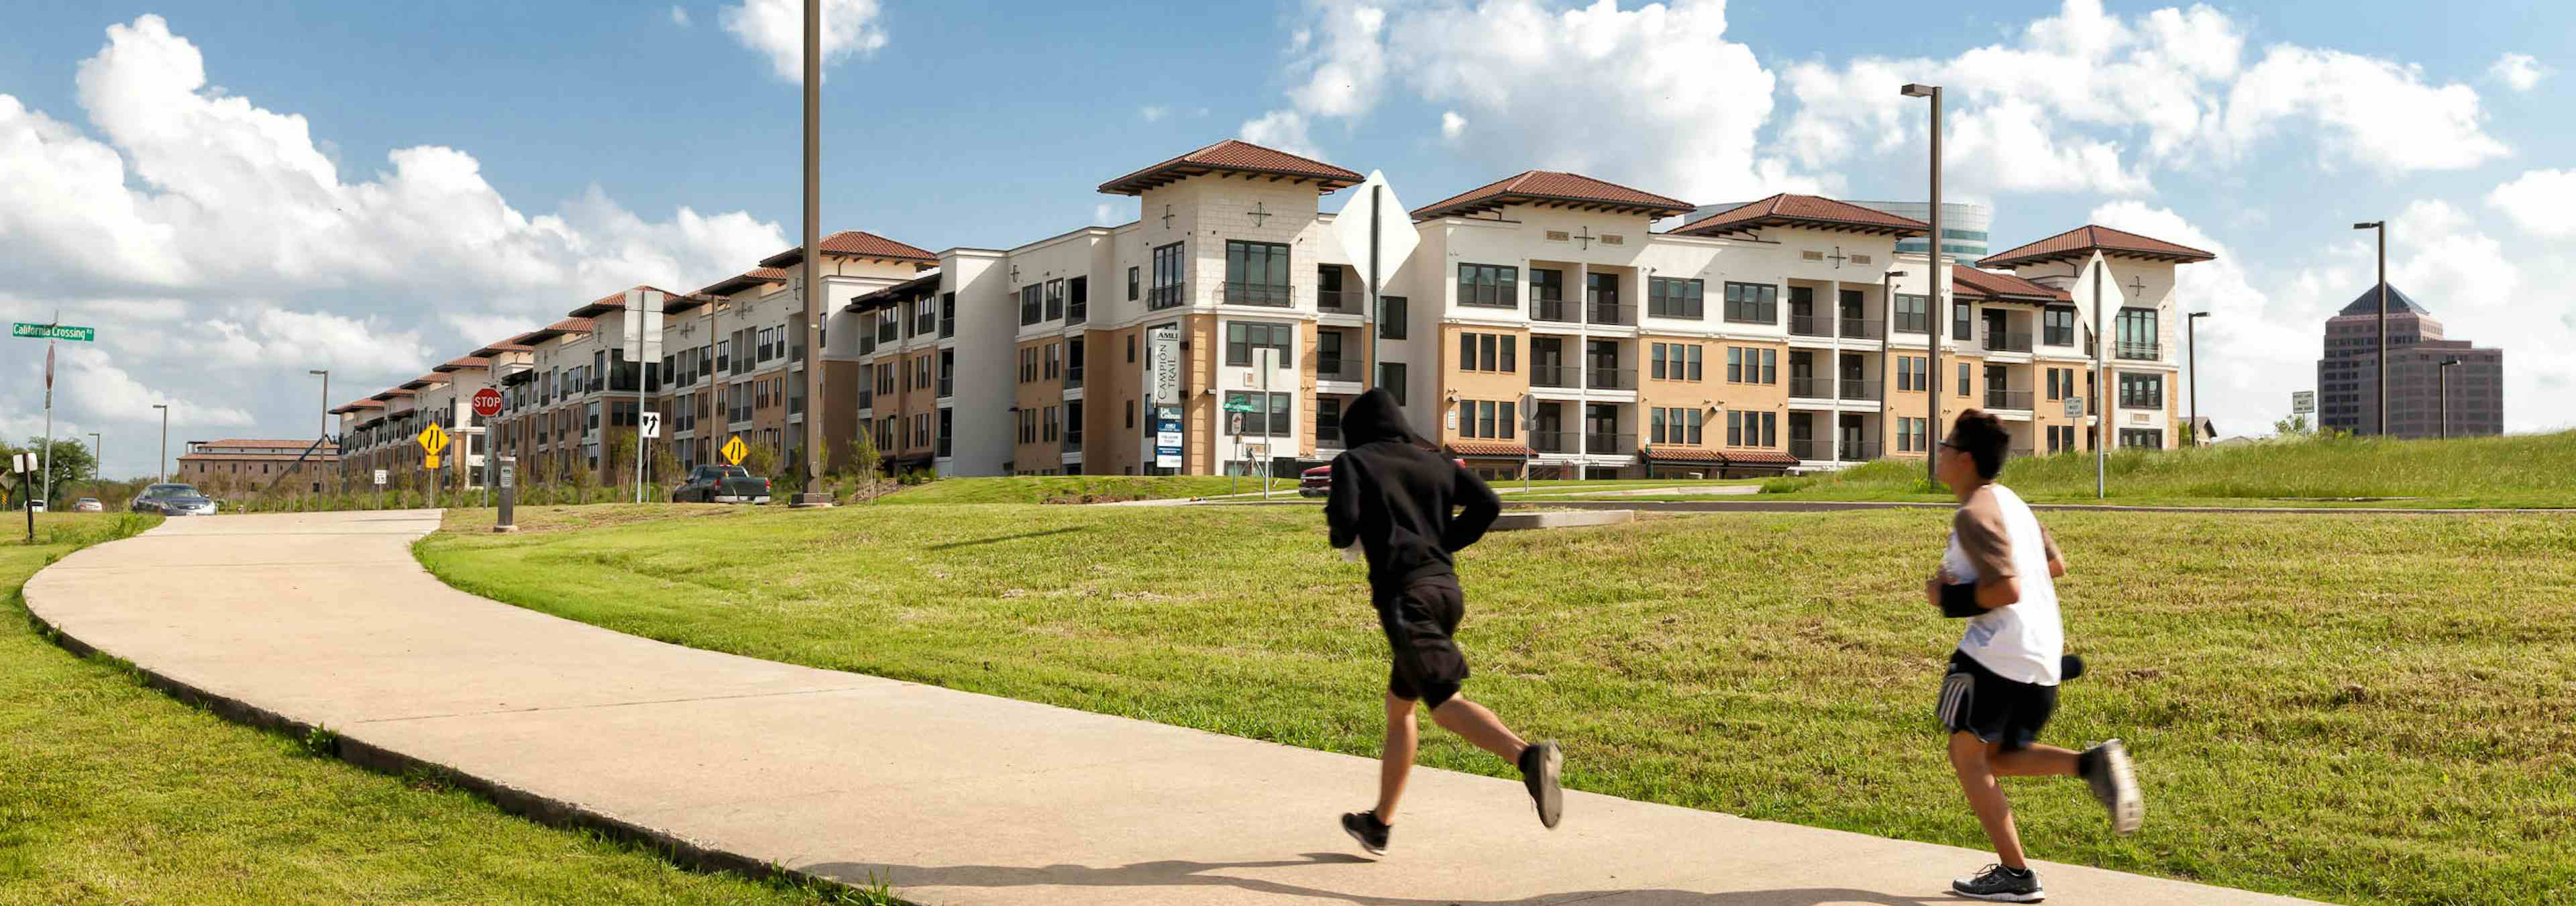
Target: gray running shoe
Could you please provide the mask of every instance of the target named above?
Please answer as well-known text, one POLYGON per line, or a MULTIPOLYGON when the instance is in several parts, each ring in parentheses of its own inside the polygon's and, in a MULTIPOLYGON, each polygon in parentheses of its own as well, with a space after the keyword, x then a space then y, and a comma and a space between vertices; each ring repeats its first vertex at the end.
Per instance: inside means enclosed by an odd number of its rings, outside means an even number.
POLYGON ((2017 903, 2034 903, 2044 901, 2045 895, 2034 871, 2024 870, 2017 872, 1997 864, 1990 864, 1974 876, 1954 879, 1952 889, 1959 896, 1980 900, 2017 903))
POLYGON ((2143 802, 2137 786, 2131 761, 2121 740, 2111 739, 2088 750, 2081 761, 2089 767, 2082 773, 2095 797, 2108 812, 2115 833, 2130 834, 2138 830, 2143 820, 2143 802))
POLYGON ((1543 826, 1553 830, 1561 820, 1562 798, 1560 779, 1563 757, 1561 746, 1551 741, 1544 741, 1528 746, 1521 755, 1518 766, 1524 775, 1524 783, 1536 807, 1543 826))

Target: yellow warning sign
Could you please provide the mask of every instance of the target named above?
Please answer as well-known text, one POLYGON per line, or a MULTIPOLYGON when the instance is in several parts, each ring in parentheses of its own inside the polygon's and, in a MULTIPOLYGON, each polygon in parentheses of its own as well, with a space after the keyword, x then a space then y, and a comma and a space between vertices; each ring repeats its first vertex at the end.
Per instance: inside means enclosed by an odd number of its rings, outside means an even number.
POLYGON ((435 459, 448 445, 450 441, 446 432, 437 424, 431 423, 418 434, 417 442, 432 459, 430 465, 435 466, 435 459))
POLYGON ((424 467, 428 469, 436 469, 440 467, 440 456, 433 454, 425 456, 425 462, 424 467))
POLYGON ((720 454, 732 465, 740 465, 747 454, 747 448, 739 436, 732 436, 719 450, 720 454))

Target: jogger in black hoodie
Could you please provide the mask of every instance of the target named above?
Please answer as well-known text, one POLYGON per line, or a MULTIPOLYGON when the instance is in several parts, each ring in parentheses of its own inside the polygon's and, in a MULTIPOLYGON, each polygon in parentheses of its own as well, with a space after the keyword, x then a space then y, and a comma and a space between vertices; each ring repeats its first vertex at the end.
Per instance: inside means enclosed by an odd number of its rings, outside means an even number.
POLYGON ((1463 615, 1463 593, 1454 570, 1454 552, 1479 540, 1499 513, 1499 498, 1483 481, 1450 460, 1428 450, 1385 389, 1372 389, 1355 400, 1340 423, 1349 449, 1333 461, 1326 515, 1333 547, 1361 546, 1367 560, 1374 604, 1394 662, 1385 699, 1387 721, 1378 800, 1373 810, 1343 815, 1342 826, 1371 853, 1382 853, 1418 744, 1415 702, 1428 707, 1436 723, 1518 766, 1544 826, 1553 829, 1561 816, 1561 750, 1554 742, 1526 743, 1488 710, 1458 694, 1470 671, 1453 635, 1463 615))

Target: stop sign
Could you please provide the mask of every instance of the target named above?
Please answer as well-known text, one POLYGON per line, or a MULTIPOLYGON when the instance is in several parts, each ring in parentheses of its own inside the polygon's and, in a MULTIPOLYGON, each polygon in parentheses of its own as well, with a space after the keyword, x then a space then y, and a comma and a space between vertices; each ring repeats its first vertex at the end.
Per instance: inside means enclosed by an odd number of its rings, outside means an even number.
POLYGON ((502 409, 502 396, 496 389, 487 387, 475 392, 472 397, 472 408, 476 414, 485 417, 496 416, 502 409))

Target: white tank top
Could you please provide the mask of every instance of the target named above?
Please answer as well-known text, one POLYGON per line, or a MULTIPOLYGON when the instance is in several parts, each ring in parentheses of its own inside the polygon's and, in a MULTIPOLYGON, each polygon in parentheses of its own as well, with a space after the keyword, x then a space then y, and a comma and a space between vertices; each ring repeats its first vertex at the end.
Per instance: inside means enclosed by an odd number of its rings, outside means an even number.
MULTIPOLYGON (((2058 602, 2049 572, 2041 527, 2026 503, 2008 488, 1998 484, 1987 486, 2002 513, 2021 595, 2017 604, 1992 609, 1968 621, 1959 649, 1999 676, 2015 681, 2043 685, 2060 683, 2063 634, 2058 602)), ((1963 553, 1954 530, 1950 538, 1943 565, 1956 580, 1973 583, 1980 578, 1963 553)))

